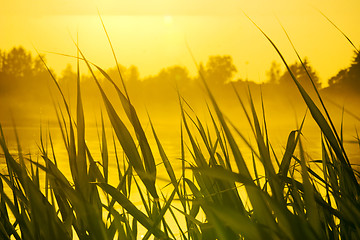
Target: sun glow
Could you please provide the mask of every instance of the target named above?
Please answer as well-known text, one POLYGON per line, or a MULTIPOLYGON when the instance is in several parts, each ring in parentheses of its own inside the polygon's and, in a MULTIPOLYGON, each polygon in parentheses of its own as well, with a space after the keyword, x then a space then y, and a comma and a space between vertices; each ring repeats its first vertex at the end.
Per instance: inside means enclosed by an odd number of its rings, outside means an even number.
POLYGON ((179 1, 168 1, 158 0, 149 2, 141 0, 115 2, 110 0, 100 1, 61 1, 56 0, 49 2, 41 0, 34 2, 21 1, 9 1, 0 8, 1 49, 7 49, 21 45, 28 49, 33 49, 33 45, 45 54, 50 65, 60 74, 70 59, 52 55, 45 52, 58 52, 72 55, 75 49, 71 39, 79 32, 81 46, 89 58, 101 62, 103 68, 112 67, 113 63, 99 18, 97 14, 98 8, 113 43, 121 54, 121 63, 128 66, 132 64, 137 66, 142 76, 156 74, 161 68, 173 65, 185 65, 192 74, 196 74, 196 69, 186 49, 186 41, 198 60, 204 62, 210 55, 231 55, 239 70, 238 77, 259 81, 265 80, 267 71, 273 60, 279 59, 255 28, 242 13, 243 10, 274 40, 279 48, 288 54, 284 57, 290 62, 294 62, 296 58, 276 18, 283 24, 301 54, 308 57, 324 83, 340 69, 346 67, 353 54, 352 49, 338 32, 314 9, 318 8, 333 20, 351 39, 355 43, 360 42, 360 34, 355 23, 360 22, 359 1, 348 0, 337 3, 323 0, 315 0, 310 4, 305 1, 293 1, 290 5, 284 0, 264 1, 242 1, 225 0, 218 3, 201 0, 194 2, 189 0, 179 1), (345 12, 347 17, 342 17, 345 12))
POLYGON ((360 128, 360 53, 352 60, 354 50, 345 37, 357 46, 360 42, 360 0, 329 1, 323 0, 292 0, 225 0, 219 1, 197 0, 50 0, 2 1, 0 13, 0 235, 7 239, 79 239, 253 239, 329 239, 360 238, 360 213, 359 136, 356 130, 360 128), (332 26, 313 6, 320 8, 339 28, 332 26), (293 42, 297 51, 292 48, 281 25, 293 42), (256 24, 248 20, 244 11, 256 24))
POLYGON ((173 21, 173 17, 170 15, 165 15, 164 18, 164 23, 167 25, 172 25, 173 21))

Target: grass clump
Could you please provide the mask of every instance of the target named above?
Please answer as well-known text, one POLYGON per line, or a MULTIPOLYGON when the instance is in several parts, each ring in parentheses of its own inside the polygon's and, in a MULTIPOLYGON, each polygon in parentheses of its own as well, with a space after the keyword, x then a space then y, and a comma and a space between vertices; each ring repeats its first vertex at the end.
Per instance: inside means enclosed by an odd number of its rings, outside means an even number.
MULTIPOLYGON (((57 159, 51 135, 48 135, 49 145, 41 139, 39 147, 42 160, 34 161, 31 155, 24 155, 18 140, 18 150, 16 154, 10 152, 1 129, 0 143, 7 169, 0 176, 0 234, 3 239, 140 239, 234 239, 358 239, 360 235, 360 206, 358 172, 353 168, 329 115, 322 112, 288 69, 310 112, 321 132, 321 160, 310 161, 302 143, 302 131, 305 117, 299 128, 289 133, 285 150, 282 156, 276 155, 269 140, 263 106, 261 120, 249 92, 249 111, 235 88, 239 101, 253 134, 254 146, 222 112, 204 78, 204 84, 212 106, 208 108, 212 126, 204 125, 179 94, 181 118, 180 157, 182 164, 181 170, 174 169, 150 120, 150 125, 155 145, 151 145, 144 129, 125 89, 125 95, 104 70, 88 61, 78 48, 78 66, 80 59, 86 63, 100 92, 112 130, 115 134, 113 140, 115 155, 109 154, 109 141, 102 116, 100 140, 101 152, 99 160, 93 157, 85 138, 85 121, 80 84, 80 71, 78 67, 76 116, 72 117, 69 106, 55 78, 51 75, 61 94, 66 111, 56 110, 59 127, 67 154, 71 176, 67 176, 60 171, 57 162, 65 159, 57 159), (95 67, 114 87, 120 100, 121 107, 130 123, 129 127, 115 109, 120 109, 110 101, 93 71, 95 67), (158 187, 158 170, 154 153, 156 147, 166 171, 169 191, 164 194, 158 187), (244 142, 252 154, 248 160, 240 147, 239 139, 244 142), (118 181, 112 184, 109 180, 112 169, 118 172, 118 181), (116 162, 116 169, 109 168, 109 162, 116 162), (316 165, 321 170, 314 170, 316 165)), ((285 61, 275 44, 268 38, 286 65, 285 61)))

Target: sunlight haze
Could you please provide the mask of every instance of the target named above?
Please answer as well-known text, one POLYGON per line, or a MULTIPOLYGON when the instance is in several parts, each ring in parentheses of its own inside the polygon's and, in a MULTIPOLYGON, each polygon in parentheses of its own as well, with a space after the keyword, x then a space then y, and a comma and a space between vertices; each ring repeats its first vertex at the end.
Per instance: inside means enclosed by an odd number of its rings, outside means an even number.
POLYGON ((288 239, 360 239, 360 107, 360 0, 79 0, 0 0, 0 145, 0 239, 104 240, 119 239, 209 240, 288 239))
POLYGON ((352 46, 346 40, 317 10, 321 11, 327 16, 358 46, 360 35, 356 25, 360 20, 360 2, 355 0, 339 1, 327 1, 321 0, 311 1, 250 1, 174 1, 112 1, 4 1, 0 10, 1 49, 7 49, 21 45, 28 49, 36 48, 46 56, 50 67, 60 74, 68 62, 74 64, 74 60, 66 57, 48 53, 53 52, 75 55, 76 50, 72 40, 78 32, 80 47, 90 60, 106 68, 114 66, 110 48, 100 22, 98 10, 102 16, 120 63, 126 66, 134 65, 138 67, 142 77, 158 73, 161 68, 173 65, 185 65, 193 76, 196 70, 186 46, 188 44, 198 62, 205 62, 210 55, 231 55, 238 70, 236 78, 249 79, 260 82, 266 80, 266 73, 273 60, 281 62, 272 47, 251 22, 245 17, 244 12, 261 27, 278 46, 289 63, 295 62, 296 57, 279 23, 284 26, 302 57, 308 57, 309 61, 319 75, 322 82, 325 82, 342 68, 348 67, 354 55, 352 46))

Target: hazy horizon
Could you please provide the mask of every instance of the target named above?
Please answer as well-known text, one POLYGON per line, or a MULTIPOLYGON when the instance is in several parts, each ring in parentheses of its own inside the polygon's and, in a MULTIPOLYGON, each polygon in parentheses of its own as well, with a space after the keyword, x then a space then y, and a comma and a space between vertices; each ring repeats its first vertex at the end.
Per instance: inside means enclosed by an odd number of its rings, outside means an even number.
POLYGON ((185 66, 193 76, 197 72, 186 45, 188 44, 197 60, 204 63, 210 55, 231 55, 238 70, 236 78, 249 79, 261 83, 266 77, 266 72, 270 67, 273 60, 279 61, 278 57, 267 41, 241 11, 248 15, 273 39, 290 63, 295 61, 296 57, 279 23, 283 24, 302 57, 307 57, 318 73, 320 80, 324 83, 341 69, 349 66, 349 61, 353 56, 353 48, 340 33, 319 13, 318 9, 328 16, 357 46, 360 41, 360 34, 356 29, 356 23, 360 21, 360 3, 354 0, 337 3, 320 0, 310 2, 294 1, 290 4, 282 0, 269 2, 263 1, 253 1, 249 3, 242 1, 227 1, 220 3, 199 1, 195 3, 171 1, 170 2, 154 1, 150 3, 138 0, 130 2, 98 1, 82 2, 62 1, 53 2, 39 1, 31 4, 25 1, 6 2, 0 12, 0 28, 3 34, 0 40, 0 48, 8 50, 14 46, 23 46, 34 53, 34 47, 47 57, 49 66, 59 74, 65 68, 67 63, 76 64, 73 59, 49 53, 54 52, 75 55, 76 49, 72 40, 78 33, 80 46, 87 57, 105 69, 114 66, 114 60, 97 12, 99 10, 107 29, 120 63, 125 66, 137 65, 141 77, 157 74, 163 67, 175 65, 185 66))

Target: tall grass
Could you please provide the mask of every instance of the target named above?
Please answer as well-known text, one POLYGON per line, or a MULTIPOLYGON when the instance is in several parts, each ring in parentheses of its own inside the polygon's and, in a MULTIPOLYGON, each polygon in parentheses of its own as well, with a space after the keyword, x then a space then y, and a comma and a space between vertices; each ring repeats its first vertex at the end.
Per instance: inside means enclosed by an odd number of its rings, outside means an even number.
POLYGON ((16 154, 11 154, 0 126, 0 143, 3 153, 1 160, 6 162, 6 170, 0 174, 0 234, 2 239, 134 239, 150 239, 283 239, 360 239, 360 189, 358 181, 359 173, 353 168, 330 117, 322 112, 299 83, 274 43, 264 34, 278 53, 291 75, 321 133, 321 159, 310 161, 302 143, 302 130, 305 117, 300 126, 289 133, 285 150, 282 156, 276 155, 269 140, 264 105, 261 106, 262 119, 258 113, 250 92, 248 96, 248 108, 236 90, 237 100, 242 108, 253 134, 254 146, 224 114, 206 83, 206 79, 202 78, 211 103, 209 108, 210 126, 201 121, 179 94, 179 101, 181 116, 180 158, 182 162, 181 169, 174 169, 156 132, 156 127, 150 122, 152 136, 147 135, 125 89, 125 94, 103 69, 89 62, 78 47, 78 65, 80 60, 84 61, 92 75, 101 95, 114 136, 110 139, 106 134, 103 116, 99 137, 101 152, 99 159, 95 159, 86 141, 85 122, 80 83, 80 68, 78 67, 76 117, 71 115, 69 106, 54 76, 49 72, 61 95, 65 111, 57 107, 58 128, 63 138, 71 175, 66 177, 56 164, 66 159, 57 159, 51 135, 48 135, 48 144, 42 138, 40 142, 41 161, 24 154, 18 140, 18 150, 16 154), (109 99, 94 72, 94 67, 113 85, 121 102, 121 106, 114 105, 109 99), (156 158, 160 159, 164 167, 168 185, 165 193, 159 188, 156 158), (244 157, 240 141, 244 142, 251 154, 251 158, 244 157), (109 176, 115 170, 119 177, 117 183, 110 183, 109 176), (123 111, 131 125, 126 124, 118 111, 123 111), (115 156, 109 155, 109 147, 113 145, 115 156), (116 169, 109 168, 109 162, 116 162, 116 169), (149 138, 154 139, 156 146, 149 145, 149 138), (134 195, 141 203, 134 204, 134 195), (321 169, 315 172, 315 166, 321 169))

